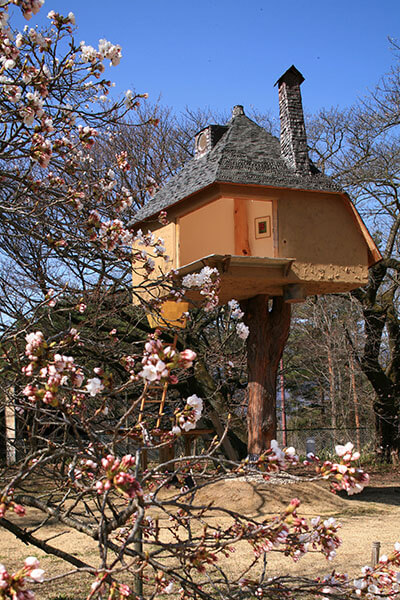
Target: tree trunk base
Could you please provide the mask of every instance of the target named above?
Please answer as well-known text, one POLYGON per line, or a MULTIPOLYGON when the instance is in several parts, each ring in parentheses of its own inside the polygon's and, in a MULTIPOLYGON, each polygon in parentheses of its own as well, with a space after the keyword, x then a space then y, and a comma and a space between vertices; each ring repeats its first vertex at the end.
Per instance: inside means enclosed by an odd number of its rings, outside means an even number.
POLYGON ((248 454, 250 461, 254 455, 258 458, 260 454, 269 448, 272 440, 276 438, 277 428, 276 405, 276 385, 278 366, 289 334, 291 309, 290 304, 285 303, 282 297, 275 297, 270 299, 267 295, 259 295, 240 303, 244 314, 244 321, 249 328, 247 343, 248 381, 247 392, 248 454))

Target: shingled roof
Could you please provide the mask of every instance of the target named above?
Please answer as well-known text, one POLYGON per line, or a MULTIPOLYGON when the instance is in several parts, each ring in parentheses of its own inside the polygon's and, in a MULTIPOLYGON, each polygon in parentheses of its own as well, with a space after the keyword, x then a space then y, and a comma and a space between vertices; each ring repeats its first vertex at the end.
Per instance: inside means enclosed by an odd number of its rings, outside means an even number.
POLYGON ((133 226, 151 217, 158 216, 161 210, 166 210, 184 199, 214 183, 247 184, 280 188, 326 191, 340 191, 339 187, 329 178, 321 173, 310 160, 309 169, 299 172, 282 157, 280 141, 250 119, 241 111, 234 110, 234 115, 225 127, 225 131, 215 145, 202 156, 194 157, 156 193, 146 206, 139 210, 128 225, 133 226))

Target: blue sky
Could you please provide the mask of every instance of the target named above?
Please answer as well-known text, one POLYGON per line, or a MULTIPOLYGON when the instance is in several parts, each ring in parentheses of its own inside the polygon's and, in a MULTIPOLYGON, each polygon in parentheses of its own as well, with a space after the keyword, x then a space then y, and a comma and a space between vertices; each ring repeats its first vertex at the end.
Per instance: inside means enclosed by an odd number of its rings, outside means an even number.
POLYGON ((121 93, 128 88, 134 88, 139 92, 148 92, 155 101, 161 94, 163 103, 172 107, 178 112, 185 108, 210 107, 215 110, 229 112, 232 106, 237 104, 277 113, 277 92, 272 85, 292 63, 302 72, 306 80, 302 87, 304 108, 308 112, 315 112, 324 107, 349 105, 372 88, 395 60, 386 36, 400 37, 400 0, 394 0, 274 0, 113 0, 47 0, 39 15, 28 24, 45 23, 47 12, 52 9, 64 14, 74 11, 78 28, 76 38, 92 45, 103 37, 122 46, 123 58, 119 67, 111 69, 108 76, 116 83, 116 90, 121 93))

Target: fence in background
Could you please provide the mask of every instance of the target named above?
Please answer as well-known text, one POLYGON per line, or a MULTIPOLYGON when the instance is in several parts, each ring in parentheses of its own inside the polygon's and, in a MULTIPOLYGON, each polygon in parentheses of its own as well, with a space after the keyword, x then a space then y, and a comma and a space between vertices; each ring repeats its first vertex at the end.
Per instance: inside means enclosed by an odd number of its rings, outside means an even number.
POLYGON ((303 456, 314 447, 316 455, 333 452, 336 445, 341 444, 343 445, 350 441, 354 444, 355 448, 366 451, 373 450, 375 443, 375 432, 373 428, 361 427, 357 429, 348 428, 344 429, 322 428, 292 429, 286 428, 286 444, 284 444, 283 430, 279 429, 277 433, 278 442, 282 445, 292 446, 296 449, 297 453, 303 456))

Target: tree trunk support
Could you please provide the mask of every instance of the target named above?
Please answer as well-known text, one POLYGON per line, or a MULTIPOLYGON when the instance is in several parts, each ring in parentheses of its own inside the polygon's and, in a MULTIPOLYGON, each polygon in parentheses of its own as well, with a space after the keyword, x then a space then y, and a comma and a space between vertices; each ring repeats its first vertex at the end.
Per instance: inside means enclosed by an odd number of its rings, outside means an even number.
POLYGON ((269 448, 272 439, 276 439, 277 422, 276 409, 276 387, 278 366, 289 334, 291 309, 290 304, 284 302, 283 297, 276 297, 270 298, 266 295, 258 295, 240 303, 244 314, 244 322, 249 328, 247 343, 248 378, 247 397, 248 410, 247 414, 248 430, 248 453, 250 460, 256 460, 262 452, 269 448))

